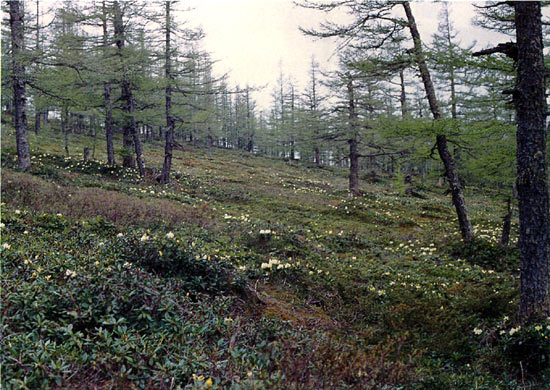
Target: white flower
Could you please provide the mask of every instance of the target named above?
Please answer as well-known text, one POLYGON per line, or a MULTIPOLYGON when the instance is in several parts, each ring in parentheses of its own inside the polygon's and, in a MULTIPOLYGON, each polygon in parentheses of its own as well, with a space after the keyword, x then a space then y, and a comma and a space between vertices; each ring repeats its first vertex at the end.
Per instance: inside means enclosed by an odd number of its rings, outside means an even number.
POLYGON ((5 226, 5 224, 0 222, 0 228, 4 228, 5 226))
POLYGON ((517 332, 521 329, 521 326, 516 327, 518 328, 514 328, 510 329, 509 334, 511 336, 517 332))
POLYGON ((266 235, 270 234, 273 232, 269 229, 262 230, 264 229, 260 230, 259 234, 266 235))
POLYGON ((174 236, 175 236, 173 232, 172 233, 171 231, 167 233, 166 236, 169 240, 170 239, 174 238, 174 236))
POLYGON ((20 210, 16 209, 15 212, 15 214, 19 214, 22 212, 20 210))
POLYGON ((262 263, 261 265, 261 269, 270 268, 271 268, 272 264, 270 263, 262 263))
POLYGON ((122 237, 125 235, 121 232, 117 234, 117 237, 121 238, 122 237))
POLYGON ((475 333, 473 334, 479 335, 483 333, 484 332, 480 329, 476 327, 477 328, 474 328, 473 332, 475 333))
POLYGON ((62 214, 60 213, 55 214, 59 217, 62 217, 62 214))
POLYGON ((98 246, 104 246, 105 245, 104 242, 100 242, 99 241, 98 246))
POLYGON ((69 269, 67 269, 65 275, 69 277, 74 277, 78 274, 76 272, 69 269))
POLYGON ((11 245, 7 244, 9 243, 4 243, 3 245, 2 243, 2 248, 9 249, 11 248, 11 245))
POLYGON ((149 238, 149 237, 145 232, 140 239, 141 242, 145 242, 150 239, 149 238))

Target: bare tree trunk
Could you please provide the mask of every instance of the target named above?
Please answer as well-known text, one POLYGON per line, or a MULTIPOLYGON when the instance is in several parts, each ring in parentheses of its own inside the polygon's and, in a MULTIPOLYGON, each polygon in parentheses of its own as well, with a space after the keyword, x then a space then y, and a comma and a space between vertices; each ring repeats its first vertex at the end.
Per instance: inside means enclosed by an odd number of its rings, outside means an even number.
POLYGON ((400 74, 400 84, 401 88, 400 95, 400 102, 401 108, 402 118, 405 118, 407 114, 407 108, 406 93, 405 84, 404 73, 404 69, 400 69, 399 76, 400 74))
MULTIPOLYGON (((115 158, 113 141, 112 116, 111 91, 111 87, 109 82, 104 82, 104 96, 105 118, 105 122, 106 144, 108 164, 112 166, 115 165, 115 158)), ((103 45, 104 55, 107 55, 106 51, 108 44, 107 15, 105 3, 105 0, 103 0, 102 4, 103 32, 103 45)))
POLYGON ((320 164, 320 151, 318 147, 316 146, 314 149, 314 162, 318 167, 320 164))
POLYGON ((69 117, 68 108, 63 106, 61 116, 61 127, 64 137, 64 147, 66 154, 67 157, 71 156, 70 155, 69 151, 68 138, 69 127, 67 122, 69 117))
MULTIPOLYGON (((462 188, 453 158, 448 149, 447 140, 446 135, 440 134, 436 136, 437 148, 441 159, 445 167, 445 173, 449 184, 453 202, 456 210, 463 239, 466 242, 471 242, 474 236, 472 226, 469 220, 465 201, 462 188)), ((415 56, 418 65, 434 120, 439 120, 441 116, 440 108, 436 98, 435 91, 423 53, 420 36, 410 6, 409 2, 402 2, 407 17, 411 34, 414 42, 415 56)))
POLYGON ((247 119, 246 123, 248 140, 246 148, 249 153, 252 153, 254 149, 254 132, 252 129, 251 117, 252 115, 250 101, 250 87, 247 85, 245 97, 246 101, 246 105, 247 113, 246 115, 247 119))
POLYGON ((130 119, 130 132, 134 144, 137 166, 138 164, 138 169, 141 177, 145 177, 145 169, 142 156, 143 156, 142 151, 142 147, 138 132, 137 132, 134 114, 135 109, 134 106, 134 101, 132 95, 130 91, 129 99, 129 103, 130 107, 129 112, 131 116, 130 119))
POLYGON ((349 188, 350 192, 354 195, 360 195, 358 173, 359 169, 358 152, 357 146, 358 144, 357 139, 353 138, 348 140, 349 146, 350 169, 349 182, 349 188))
POLYGON ((501 238, 501 243, 500 241, 501 246, 508 246, 509 244, 511 228, 512 209, 511 206, 511 198, 508 198, 507 203, 507 213, 504 217, 503 220, 503 228, 501 238))
POLYGON ((352 136, 348 141, 349 145, 350 172, 349 179, 349 189, 352 195, 360 195, 358 174, 359 168, 359 159, 357 135, 357 128, 358 124, 357 121, 358 117, 355 109, 354 88, 351 77, 347 84, 348 98, 349 122, 351 128, 352 136))
POLYGON ((111 91, 111 87, 108 83, 104 83, 104 94, 105 116, 105 124, 106 142, 108 165, 112 166, 116 164, 115 159, 114 147, 113 140, 112 117, 112 108, 110 95, 111 91))
POLYGON ((514 99, 517 115, 517 184, 520 228, 518 244, 521 256, 521 285, 519 315, 525 320, 537 317, 545 317, 550 315, 550 200, 546 162, 546 142, 545 121, 547 108, 545 94, 545 68, 543 54, 541 15, 541 3, 532 1, 530 2, 514 2, 518 55, 518 73, 514 99))
POLYGON ((172 158, 174 139, 174 119, 172 113, 172 106, 171 97, 172 88, 171 59, 171 21, 170 17, 171 5, 171 0, 166 0, 165 5, 165 74, 167 85, 165 91, 165 109, 167 126, 166 131, 165 152, 164 163, 161 178, 161 183, 166 184, 170 182, 170 173, 172 158))
POLYGON ((26 102, 25 67, 21 58, 24 47, 23 14, 20 1, 14 0, 9 2, 10 24, 12 44, 13 68, 13 79, 12 77, 14 96, 14 115, 18 161, 18 166, 20 170, 25 171, 31 168, 30 150, 27 133, 26 102))

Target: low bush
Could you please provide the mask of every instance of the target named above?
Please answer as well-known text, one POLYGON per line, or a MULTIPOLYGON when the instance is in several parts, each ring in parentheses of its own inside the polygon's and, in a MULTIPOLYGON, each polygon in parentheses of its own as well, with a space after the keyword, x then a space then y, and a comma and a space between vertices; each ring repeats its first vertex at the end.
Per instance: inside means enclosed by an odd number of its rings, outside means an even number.
POLYGON ((133 225, 142 226, 148 226, 161 225, 174 226, 182 223, 204 225, 209 223, 210 217, 203 208, 183 205, 179 202, 162 199, 143 199, 123 194, 117 191, 98 189, 91 189, 68 186, 63 187, 59 185, 28 174, 4 170, 3 175, 2 191, 6 202, 13 207, 27 207, 34 210, 38 210, 53 214, 60 213, 67 217, 76 219, 92 217, 103 217, 107 220, 118 225, 127 226, 133 225))

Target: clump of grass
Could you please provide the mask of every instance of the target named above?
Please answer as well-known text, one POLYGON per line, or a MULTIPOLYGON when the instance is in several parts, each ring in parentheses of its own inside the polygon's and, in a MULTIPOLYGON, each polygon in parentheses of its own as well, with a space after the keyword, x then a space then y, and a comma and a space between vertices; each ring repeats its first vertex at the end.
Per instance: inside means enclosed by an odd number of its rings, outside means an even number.
POLYGON ((76 219, 101 216, 118 225, 127 226, 133 225, 138 226, 162 225, 173 226, 184 223, 189 224, 208 225, 210 221, 210 216, 206 207, 202 206, 196 208, 184 205, 179 202, 163 199, 143 199, 131 196, 115 191, 96 188, 92 189, 68 186, 62 186, 28 174, 4 170, 2 190, 5 202, 14 207, 27 207, 34 210, 55 214, 60 213, 67 217, 76 219))

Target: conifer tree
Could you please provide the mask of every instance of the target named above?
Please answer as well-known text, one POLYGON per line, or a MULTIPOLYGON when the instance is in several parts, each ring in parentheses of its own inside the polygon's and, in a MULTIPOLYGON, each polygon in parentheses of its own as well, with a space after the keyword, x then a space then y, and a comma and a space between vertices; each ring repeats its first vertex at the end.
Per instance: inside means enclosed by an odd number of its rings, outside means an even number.
POLYGON ((12 81, 14 96, 14 113, 18 162, 19 169, 23 171, 30 169, 31 165, 30 156, 30 150, 27 132, 26 101, 26 70, 24 56, 25 47, 24 40, 23 8, 20 0, 13 0, 9 2, 9 9, 12 51, 12 81))

